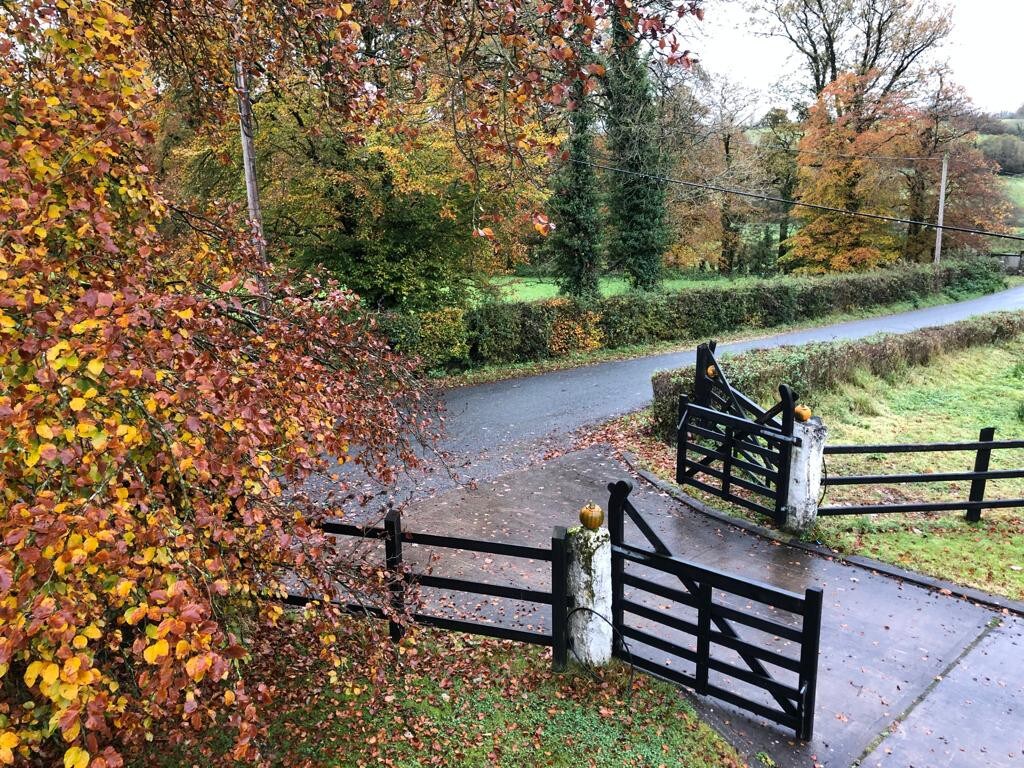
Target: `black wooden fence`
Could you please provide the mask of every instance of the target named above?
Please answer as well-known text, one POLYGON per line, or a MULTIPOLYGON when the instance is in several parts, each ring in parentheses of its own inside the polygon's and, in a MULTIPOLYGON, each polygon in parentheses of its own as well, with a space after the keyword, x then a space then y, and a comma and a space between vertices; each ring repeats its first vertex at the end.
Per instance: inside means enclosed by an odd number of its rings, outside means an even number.
POLYGON ((751 510, 769 516, 779 525, 785 522, 792 448, 801 441, 793 435, 795 395, 787 385, 779 386, 780 400, 767 411, 731 385, 725 372, 715 356, 715 341, 697 347, 693 401, 684 396, 680 399, 677 438, 676 480, 679 484, 692 486, 751 510))
POLYGON ((825 456, 862 454, 879 455, 915 453, 970 452, 974 454, 973 471, 863 475, 834 475, 826 473, 821 481, 825 488, 844 486, 875 486, 893 484, 922 484, 957 481, 971 481, 967 499, 949 501, 864 504, 819 506, 818 515, 830 516, 884 513, 935 512, 965 510, 967 519, 973 522, 980 521, 982 509, 1024 507, 1024 499, 984 499, 989 481, 1024 478, 1024 469, 989 469, 993 452, 1024 448, 1024 441, 1018 440, 994 441, 995 427, 982 428, 977 442, 953 443, 870 445, 825 445, 825 456))
POLYGON ((708 568, 675 557, 629 500, 630 483, 622 481, 609 485, 609 527, 612 543, 614 654, 634 666, 792 729, 799 739, 812 739, 822 608, 822 589, 807 589, 803 595, 708 568), (626 544, 623 526, 627 517, 637 526, 654 551, 626 544), (640 654, 637 643, 655 650, 671 663, 665 664, 640 654), (789 620, 775 618, 781 611, 789 620), (645 595, 659 598, 653 604, 645 595), (666 599, 672 610, 663 610, 666 599), (796 648, 795 656, 783 653, 796 648))
MULTIPOLYGON (((540 632, 513 628, 485 621, 415 612, 407 617, 422 625, 544 646, 553 647, 553 666, 562 670, 567 662, 567 541, 565 527, 554 527, 550 549, 498 542, 406 531, 402 529, 400 512, 393 510, 385 517, 383 526, 362 526, 330 521, 321 524, 325 533, 368 540, 383 540, 385 548, 383 565, 390 578, 392 608, 395 617, 406 616, 406 583, 425 588, 496 597, 551 606, 550 631, 540 632), (403 545, 417 545, 427 548, 468 551, 506 557, 551 562, 551 589, 544 591, 407 571, 403 550, 403 545)), ((339 605, 348 613, 388 619, 382 609, 355 602, 339 605)), ((390 637, 396 641, 402 638, 403 626, 391 617, 389 624, 390 637)), ((308 596, 293 594, 286 599, 290 605, 306 605, 312 600, 308 596)))

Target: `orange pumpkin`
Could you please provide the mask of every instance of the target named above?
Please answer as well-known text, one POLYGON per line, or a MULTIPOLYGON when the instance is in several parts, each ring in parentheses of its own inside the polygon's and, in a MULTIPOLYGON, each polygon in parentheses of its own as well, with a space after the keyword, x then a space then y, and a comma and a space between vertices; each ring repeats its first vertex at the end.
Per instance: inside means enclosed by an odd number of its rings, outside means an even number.
POLYGON ((579 515, 580 521, 585 528, 593 531, 599 529, 604 520, 604 511, 601 507, 591 501, 581 509, 579 515))
POLYGON ((806 405, 800 404, 794 407, 794 415, 797 421, 806 422, 811 418, 813 414, 811 409, 806 405))
POLYGON ((707 376, 710 378, 715 378, 717 375, 717 368, 713 365, 709 365, 706 371, 707 376))

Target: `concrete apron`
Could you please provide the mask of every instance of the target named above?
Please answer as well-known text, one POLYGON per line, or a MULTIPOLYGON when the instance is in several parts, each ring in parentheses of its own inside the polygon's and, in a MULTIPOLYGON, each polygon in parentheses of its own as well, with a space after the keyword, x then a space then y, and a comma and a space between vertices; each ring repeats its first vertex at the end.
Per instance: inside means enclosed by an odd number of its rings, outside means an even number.
MULTIPOLYGON (((757 766, 757 755, 766 754, 779 766, 981 766, 1024 765, 1024 718, 1024 621, 857 567, 810 554, 715 521, 680 504, 641 480, 630 498, 677 556, 801 593, 807 586, 821 586, 825 592, 814 741, 804 745, 794 740, 792 733, 709 698, 689 696, 697 710, 757 766)), ((534 469, 504 475, 473 490, 457 490, 410 506, 403 518, 405 529, 547 546, 554 525, 573 526, 580 506, 591 500, 605 506, 607 482, 629 477, 627 469, 598 448, 560 457, 534 469)), ((434 574, 546 590, 551 586, 549 563, 405 546, 405 558, 419 570, 431 569, 434 574)), ((468 616, 516 628, 549 631, 551 609, 536 604, 424 590, 429 612, 458 617, 468 616)), ((629 651, 663 663, 669 662, 660 652, 634 643, 629 651)), ((646 547, 639 533, 627 523, 627 541, 646 547)))

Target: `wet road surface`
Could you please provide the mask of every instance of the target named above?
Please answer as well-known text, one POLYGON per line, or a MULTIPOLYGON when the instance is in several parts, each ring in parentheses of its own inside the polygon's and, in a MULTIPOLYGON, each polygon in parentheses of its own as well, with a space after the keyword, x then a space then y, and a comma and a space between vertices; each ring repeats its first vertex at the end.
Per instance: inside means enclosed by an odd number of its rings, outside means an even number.
MULTIPOLYGON (((482 453, 496 454, 555 435, 570 433, 586 425, 598 424, 645 406, 652 397, 650 379, 656 371, 681 367, 694 362, 694 350, 688 350, 635 359, 602 363, 569 370, 451 390, 443 396, 448 409, 445 448, 458 456, 476 456, 482 453)), ((1005 291, 961 302, 815 328, 787 332, 720 346, 719 350, 734 353, 751 349, 841 339, 856 339, 883 332, 905 332, 925 327, 946 324, 984 313, 1024 308, 1024 285, 1005 291)))

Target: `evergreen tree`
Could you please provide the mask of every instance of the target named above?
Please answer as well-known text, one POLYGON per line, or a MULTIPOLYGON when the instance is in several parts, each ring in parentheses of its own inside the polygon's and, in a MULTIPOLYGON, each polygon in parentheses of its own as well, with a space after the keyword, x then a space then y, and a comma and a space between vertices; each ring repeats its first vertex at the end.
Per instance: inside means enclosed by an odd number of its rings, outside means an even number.
POLYGON ((657 139, 657 112, 645 61, 641 56, 640 47, 626 23, 618 4, 612 4, 613 44, 608 70, 607 91, 607 134, 611 165, 632 173, 609 172, 607 205, 609 226, 608 259, 612 266, 622 266, 634 287, 642 289, 656 289, 661 277, 662 254, 667 246, 668 234, 665 222, 665 184, 649 177, 661 175, 663 170, 657 139))
POLYGON ((576 107, 570 115, 570 136, 568 142, 568 158, 555 175, 548 207, 549 216, 555 227, 547 241, 549 252, 554 255, 561 293, 578 298, 596 298, 599 294, 599 235, 601 225, 594 170, 590 164, 593 160, 593 108, 580 81, 576 85, 576 107))

